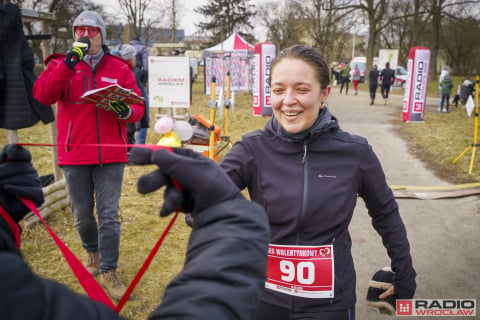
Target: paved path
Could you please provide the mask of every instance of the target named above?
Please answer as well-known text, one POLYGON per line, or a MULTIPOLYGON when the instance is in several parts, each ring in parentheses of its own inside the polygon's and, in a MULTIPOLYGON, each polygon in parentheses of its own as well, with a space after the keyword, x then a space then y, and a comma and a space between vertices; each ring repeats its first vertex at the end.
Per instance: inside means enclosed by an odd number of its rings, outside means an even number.
MULTIPOLYGON (((475 298, 480 304, 480 197, 472 197, 432 200, 398 199, 401 215, 406 226, 413 256, 414 266, 418 274, 416 298, 427 299, 440 298, 444 299, 475 298)), ((369 93, 362 91, 356 96, 350 91, 348 96, 339 94, 338 87, 334 87, 327 103, 332 112, 338 119, 342 129, 366 137, 379 157, 390 185, 431 186, 449 184, 434 175, 424 164, 408 153, 406 145, 393 129, 391 122, 395 117, 401 118, 402 92, 396 91, 390 98, 387 106, 383 105, 383 100, 377 96, 377 105, 370 106, 369 93)), ((391 263, 378 235, 373 228, 363 201, 360 197, 350 228, 353 244, 353 252, 357 274, 357 320, 393 319, 380 313, 375 309, 365 305, 365 298, 369 280, 375 271, 391 263)), ((427 112, 435 109, 436 99, 428 100, 427 112)), ((477 306, 477 319, 479 319, 480 311, 477 306)), ((404 319, 414 319, 412 316, 404 319)))

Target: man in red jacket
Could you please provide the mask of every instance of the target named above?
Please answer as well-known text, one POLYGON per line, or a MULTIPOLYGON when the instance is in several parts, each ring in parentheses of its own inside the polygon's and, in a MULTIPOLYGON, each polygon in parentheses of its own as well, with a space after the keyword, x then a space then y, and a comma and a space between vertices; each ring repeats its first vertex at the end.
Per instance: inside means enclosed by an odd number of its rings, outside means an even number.
POLYGON ((115 84, 141 95, 132 72, 124 61, 110 54, 108 48, 104 43, 106 39, 106 30, 104 22, 100 15, 93 11, 83 11, 73 22, 74 43, 72 48, 66 55, 55 53, 46 59, 47 69, 41 73, 34 86, 34 95, 37 100, 45 104, 58 103, 57 125, 58 131, 58 151, 59 163, 65 175, 73 211, 75 226, 87 255, 86 267, 93 274, 101 273, 102 280, 113 298, 120 299, 126 291, 126 287, 120 280, 116 272, 119 254, 120 228, 118 213, 125 163, 127 163, 127 144, 126 123, 139 121, 144 114, 144 104, 128 105, 120 101, 112 101, 109 108, 101 108, 80 98, 87 91, 115 84), (98 225, 94 215, 95 204, 97 209, 98 225))

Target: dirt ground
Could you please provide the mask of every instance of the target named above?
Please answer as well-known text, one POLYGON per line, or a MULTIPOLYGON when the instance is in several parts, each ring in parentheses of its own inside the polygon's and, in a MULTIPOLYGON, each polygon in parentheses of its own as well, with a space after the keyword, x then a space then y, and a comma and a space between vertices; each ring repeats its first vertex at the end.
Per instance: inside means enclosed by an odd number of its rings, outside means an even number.
MULTIPOLYGON (((479 248, 480 230, 480 198, 476 196, 434 200, 398 199, 401 215, 406 226, 415 268, 417 272, 417 288, 415 299, 456 299, 465 298, 477 300, 477 315, 476 319, 480 319, 480 311, 478 307, 480 300, 480 252, 479 248)), ((401 118, 403 95, 403 91, 396 90, 385 106, 378 92, 375 106, 370 106, 369 92, 359 92, 356 97, 351 89, 348 95, 340 95, 338 87, 333 87, 327 102, 332 113, 338 118, 341 129, 366 137, 380 159, 389 185, 426 186, 443 186, 449 184, 436 176, 423 163, 409 154, 406 145, 393 128, 392 121, 395 117, 401 118)), ((369 280, 375 271, 386 266, 390 266, 390 261, 378 235, 373 228, 363 201, 360 197, 350 226, 357 276, 357 297, 356 318, 360 320, 393 319, 364 304, 369 280)), ((436 108, 436 99, 428 99, 427 104, 427 112, 433 112, 436 108)), ((416 319, 413 317, 401 317, 405 319, 416 319)))

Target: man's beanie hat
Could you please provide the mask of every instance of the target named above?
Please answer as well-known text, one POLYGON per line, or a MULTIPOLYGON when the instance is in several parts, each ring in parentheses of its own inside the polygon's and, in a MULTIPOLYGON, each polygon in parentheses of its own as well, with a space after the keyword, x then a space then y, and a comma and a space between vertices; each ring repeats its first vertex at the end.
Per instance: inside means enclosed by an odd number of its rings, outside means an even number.
POLYGON ((392 271, 390 267, 385 267, 375 273, 369 283, 366 300, 366 304, 379 309, 380 313, 385 314, 394 315, 396 308, 396 295, 391 295, 384 299, 379 299, 379 296, 393 285, 394 277, 395 274, 392 271))
MULTIPOLYGON (((86 26, 97 27, 101 30, 102 40, 104 43, 106 40, 106 28, 104 22, 102 18, 98 13, 94 11, 90 11, 86 10, 87 11, 83 11, 80 15, 75 18, 72 29, 77 26, 86 26)), ((74 29, 73 32, 74 34, 74 29)))

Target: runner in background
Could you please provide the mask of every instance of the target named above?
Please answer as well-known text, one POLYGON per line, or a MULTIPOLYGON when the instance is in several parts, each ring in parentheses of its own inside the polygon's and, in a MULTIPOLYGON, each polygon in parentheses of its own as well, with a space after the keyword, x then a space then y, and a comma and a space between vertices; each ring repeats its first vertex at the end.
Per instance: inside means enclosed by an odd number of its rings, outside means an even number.
POLYGON ((385 68, 381 71, 380 75, 381 85, 381 94, 384 100, 384 101, 385 106, 388 102, 388 99, 391 86, 394 83, 395 79, 395 75, 394 71, 390 68, 390 64, 388 61, 385 65, 385 68))

